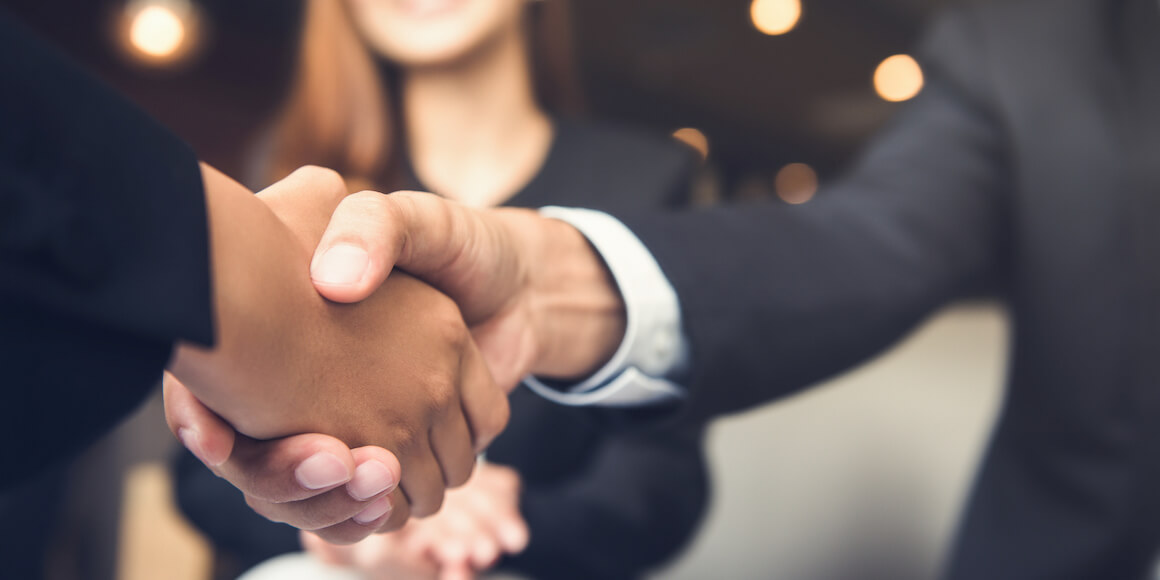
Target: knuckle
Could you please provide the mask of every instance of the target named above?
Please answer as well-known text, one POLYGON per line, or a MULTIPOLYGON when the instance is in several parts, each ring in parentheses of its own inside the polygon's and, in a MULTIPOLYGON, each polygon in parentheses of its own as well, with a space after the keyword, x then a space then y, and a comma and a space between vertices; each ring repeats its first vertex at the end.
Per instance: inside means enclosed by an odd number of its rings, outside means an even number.
POLYGON ((417 450, 420 440, 418 435, 420 426, 414 424, 415 418, 400 418, 392 422, 394 426, 388 435, 387 448, 395 453, 398 459, 405 464, 406 458, 410 456, 417 450))
POLYGON ((330 196, 334 202, 338 202, 349 193, 346 181, 340 173, 331 168, 314 165, 305 165, 295 170, 292 175, 309 183, 313 195, 320 195, 324 194, 330 196))
POLYGON ((429 383, 426 387, 428 402, 432 411, 440 416, 457 411, 459 398, 454 380, 446 373, 439 373, 438 376, 431 377, 429 383))
POLYGON ((470 334, 463 320, 457 305, 451 298, 441 293, 432 293, 432 302, 430 310, 430 327, 438 340, 449 347, 451 351, 462 356, 470 338, 470 334))
POLYGON ((389 208, 401 222, 404 215, 416 215, 421 198, 424 194, 411 191, 398 191, 387 195, 390 201, 389 208))
POLYGON ((346 201, 357 204, 369 206, 375 208, 379 208, 383 207, 384 196, 380 193, 372 190, 362 190, 348 195, 346 201))
POLYGON ((296 171, 303 179, 310 182, 315 193, 324 193, 339 201, 349 193, 344 179, 340 173, 332 169, 314 165, 307 165, 296 171))
POLYGON ((307 178, 331 186, 340 185, 345 188, 345 182, 341 175, 336 171, 332 169, 315 165, 306 165, 299 169, 307 178))
POLYGON ((393 218, 389 202, 383 194, 370 190, 362 190, 345 196, 341 204, 348 213, 359 218, 360 222, 373 225, 376 230, 380 229, 384 223, 391 223, 393 218))
POLYGON ((444 499, 444 495, 441 490, 438 494, 433 494, 428 498, 424 498, 422 501, 418 501, 411 506, 411 512, 414 517, 425 517, 433 515, 439 511, 442 506, 444 499))
POLYGON ((505 429, 510 419, 511 414, 510 403, 506 396, 499 394, 497 402, 492 427, 494 431, 493 435, 497 435, 505 429))
MULTIPOLYGON (((393 511, 388 518, 374 533, 386 533, 400 530, 407 522, 411 515, 409 502, 404 501, 395 501, 393 511)), ((402 493, 397 495, 402 498, 402 493)))
POLYGON ((509 421, 511 412, 509 403, 506 397, 497 397, 493 403, 491 412, 487 413, 481 423, 477 428, 476 438, 486 441, 490 441, 503 432, 509 421))
POLYGON ((475 463, 474 457, 471 457, 467 460, 459 462, 446 474, 445 484, 451 488, 462 486, 467 483, 471 476, 474 469, 475 463))
POLYGON ((247 506, 259 515, 273 522, 286 523, 275 510, 272 510, 272 505, 249 494, 244 495, 247 506))

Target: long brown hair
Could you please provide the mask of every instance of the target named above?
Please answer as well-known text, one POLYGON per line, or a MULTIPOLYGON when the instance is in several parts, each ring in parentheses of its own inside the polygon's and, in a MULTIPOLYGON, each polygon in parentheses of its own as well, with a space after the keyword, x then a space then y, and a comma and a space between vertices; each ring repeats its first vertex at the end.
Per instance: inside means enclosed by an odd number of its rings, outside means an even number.
MULTIPOLYGON (((355 28, 345 0, 306 0, 297 67, 286 101, 274 122, 268 154, 258 171, 268 183, 284 177, 298 167, 311 164, 333 168, 345 176, 352 191, 363 188, 396 189, 402 186, 403 141, 397 76, 390 66, 378 62, 355 28)), ((527 19, 532 80, 538 103, 552 114, 573 114, 584 108, 575 65, 570 22, 570 8, 566 0, 529 1, 527 19)))

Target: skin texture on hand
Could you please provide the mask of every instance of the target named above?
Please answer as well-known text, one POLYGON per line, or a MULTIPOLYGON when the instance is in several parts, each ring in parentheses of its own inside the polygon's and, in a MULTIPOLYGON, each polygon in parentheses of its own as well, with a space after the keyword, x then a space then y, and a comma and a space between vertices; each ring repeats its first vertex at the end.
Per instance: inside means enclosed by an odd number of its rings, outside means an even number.
POLYGON ((396 266, 438 287, 457 302, 499 386, 510 390, 528 373, 565 379, 588 375, 610 358, 623 337, 626 322, 623 301, 602 260, 578 231, 559 220, 543 219, 535 211, 514 209, 477 210, 424 193, 398 192, 386 196, 365 192, 344 198, 336 210, 312 261, 312 277, 318 292, 335 301, 352 302, 365 298, 396 266), (328 261, 339 247, 343 256, 366 255, 355 262, 362 268, 334 268, 328 261))
MULTIPOLYGON (((394 507, 388 518, 381 515, 361 528, 394 527, 406 520, 406 504, 418 516, 438 510, 444 487, 462 484, 470 474, 476 448, 485 446, 506 424, 507 400, 495 385, 452 300, 406 274, 390 277, 380 290, 358 305, 332 304, 316 294, 307 277, 308 260, 334 206, 346 195, 345 186, 335 173, 315 168, 303 169, 256 197, 209 167, 203 169, 210 219, 218 342, 213 350, 181 345, 169 368, 193 395, 247 436, 262 439, 313 433, 329 433, 349 447, 378 445, 393 453, 402 465, 401 492, 363 509, 385 513, 388 502, 394 507)), ((296 463, 263 461, 268 448, 240 445, 253 440, 237 438, 229 461, 248 450, 253 454, 233 476, 245 482, 252 506, 268 517, 314 529, 327 529, 348 510, 351 493, 327 491, 311 500, 312 511, 287 506, 286 495, 252 493, 265 482, 286 482, 296 463), (340 499, 326 503, 329 493, 340 499)), ((197 441, 208 464, 221 458, 205 450, 220 447, 221 432, 211 428, 182 432, 176 427, 180 438, 197 441)), ((357 464, 382 453, 356 449, 349 456, 337 451, 334 486, 357 464)), ((322 534, 335 541, 353 541, 366 532, 358 528, 352 533, 322 534)))
POLYGON ((443 580, 466 580, 492 567, 502 554, 517 554, 525 548, 529 539, 527 525, 518 509, 521 487, 519 475, 511 468, 485 463, 479 466, 469 482, 461 488, 448 492, 444 506, 440 512, 426 519, 409 521, 401 530, 390 534, 375 535, 349 547, 329 544, 310 533, 302 534, 304 547, 322 560, 331 564, 355 568, 371 579, 436 578, 443 580))
POLYGON ((379 447, 363 447, 352 450, 336 438, 319 434, 305 434, 265 441, 257 441, 240 434, 194 398, 182 384, 166 372, 164 387, 167 422, 184 445, 216 474, 240 488, 251 508, 271 519, 288 523, 299 528, 311 529, 333 541, 352 542, 387 524, 389 518, 396 528, 406 518, 407 506, 396 491, 401 469, 394 455, 379 447), (401 504, 395 514, 380 512, 381 502, 401 504))

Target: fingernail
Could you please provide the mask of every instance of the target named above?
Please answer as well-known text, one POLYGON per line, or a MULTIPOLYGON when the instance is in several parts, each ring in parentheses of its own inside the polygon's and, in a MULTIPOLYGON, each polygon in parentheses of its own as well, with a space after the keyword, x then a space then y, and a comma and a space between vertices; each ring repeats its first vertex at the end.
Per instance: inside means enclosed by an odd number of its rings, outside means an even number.
POLYGON ((314 281, 334 285, 352 285, 357 283, 362 279, 369 264, 369 255, 365 249, 350 244, 340 244, 327 249, 318 259, 312 268, 311 275, 314 281))
POLYGON ((385 496, 370 503, 364 510, 352 517, 355 522, 364 525, 372 523, 391 511, 392 507, 390 501, 390 496, 385 496))
POLYGON ((200 435, 195 429, 187 428, 179 428, 176 434, 181 443, 195 456, 204 463, 207 463, 200 441, 200 435))
POLYGON ((296 479, 304 488, 314 490, 329 487, 346 482, 350 479, 350 474, 345 464, 332 454, 324 452, 314 454, 302 462, 295 471, 296 479))
POLYGON ((347 485, 348 492, 355 500, 364 501, 394 488, 396 484, 394 476, 382 462, 376 461, 367 461, 356 468, 353 478, 347 485))

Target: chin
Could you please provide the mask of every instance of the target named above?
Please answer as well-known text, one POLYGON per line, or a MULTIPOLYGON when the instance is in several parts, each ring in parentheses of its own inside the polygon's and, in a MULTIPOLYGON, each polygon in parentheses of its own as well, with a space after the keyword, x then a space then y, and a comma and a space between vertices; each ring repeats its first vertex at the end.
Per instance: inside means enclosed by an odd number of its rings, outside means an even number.
POLYGON ((480 50, 494 37, 510 27, 512 18, 517 19, 522 2, 508 6, 500 0, 361 0, 355 5, 362 4, 362 13, 356 8, 356 22, 362 33, 380 56, 403 67, 420 66, 424 67, 452 65, 480 50))
POLYGON ((404 46, 393 46, 386 50, 380 51, 380 56, 403 68, 418 68, 441 67, 449 66, 468 58, 477 50, 480 43, 456 42, 438 43, 427 42, 404 46))

